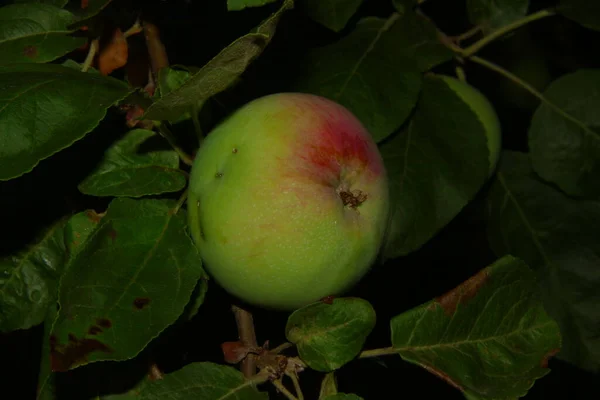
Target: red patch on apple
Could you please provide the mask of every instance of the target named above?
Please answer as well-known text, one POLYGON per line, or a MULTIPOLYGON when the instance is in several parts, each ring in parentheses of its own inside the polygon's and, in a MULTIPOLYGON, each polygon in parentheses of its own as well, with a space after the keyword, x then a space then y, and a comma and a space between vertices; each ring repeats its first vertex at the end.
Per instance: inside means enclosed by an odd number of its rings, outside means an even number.
POLYGON ((299 157, 307 162, 307 166, 314 168, 326 184, 337 183, 345 170, 354 171, 368 170, 374 177, 379 177, 383 171, 383 165, 379 159, 377 149, 370 142, 369 134, 356 118, 346 110, 334 108, 328 103, 313 105, 320 108, 320 120, 315 123, 317 127, 314 133, 307 135, 307 140, 299 149, 299 157))

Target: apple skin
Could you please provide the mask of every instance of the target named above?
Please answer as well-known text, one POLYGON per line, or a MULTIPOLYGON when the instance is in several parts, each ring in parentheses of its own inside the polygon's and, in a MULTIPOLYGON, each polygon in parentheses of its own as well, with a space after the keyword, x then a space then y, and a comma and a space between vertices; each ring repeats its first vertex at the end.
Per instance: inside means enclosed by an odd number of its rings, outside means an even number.
POLYGON ((190 230, 208 272, 218 284, 231 294, 248 303, 268 309, 293 310, 331 295, 339 295, 351 288, 366 274, 379 255, 386 229, 389 210, 389 194, 387 176, 378 148, 367 131, 355 116, 339 104, 315 95, 296 93, 278 93, 253 100, 229 116, 206 137, 196 156, 192 167, 188 197, 188 210, 190 230))
POLYGON ((465 103, 469 105, 475 114, 477 115, 485 130, 487 139, 489 155, 489 168, 488 175, 491 176, 495 171, 501 154, 502 142, 501 123, 494 108, 490 102, 478 89, 467 83, 456 78, 444 75, 438 75, 465 103))

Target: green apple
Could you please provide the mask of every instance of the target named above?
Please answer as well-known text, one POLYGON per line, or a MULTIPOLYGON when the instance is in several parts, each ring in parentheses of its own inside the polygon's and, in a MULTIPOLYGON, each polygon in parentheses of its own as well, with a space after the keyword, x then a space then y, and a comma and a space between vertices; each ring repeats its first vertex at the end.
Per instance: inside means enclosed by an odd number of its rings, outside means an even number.
POLYGON ((452 77, 444 75, 436 75, 440 78, 470 107, 477 116, 482 124, 486 133, 489 155, 489 175, 493 174, 497 166, 501 152, 501 126, 500 121, 494 108, 488 99, 477 89, 468 83, 452 77))
POLYGON ((207 136, 197 154, 192 167, 188 197, 188 210, 190 230, 209 274, 229 293, 251 304, 270 309, 293 310, 331 295, 339 295, 353 287, 367 272, 377 258, 383 241, 389 210, 389 197, 387 175, 377 147, 368 132, 354 115, 341 105, 319 96, 297 93, 278 93, 251 101, 228 117, 207 136))

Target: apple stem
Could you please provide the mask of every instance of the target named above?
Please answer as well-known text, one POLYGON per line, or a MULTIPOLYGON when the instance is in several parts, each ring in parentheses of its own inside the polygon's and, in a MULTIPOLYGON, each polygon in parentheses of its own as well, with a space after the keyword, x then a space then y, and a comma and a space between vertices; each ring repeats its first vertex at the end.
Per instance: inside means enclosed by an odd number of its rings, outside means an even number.
POLYGON ((505 26, 494 31, 472 45, 463 50, 461 55, 466 58, 471 56, 493 41, 520 27, 537 20, 555 15, 557 15, 555 11, 548 9, 543 9, 505 26))
MULTIPOLYGON (((243 345, 250 348, 254 348, 258 346, 254 327, 253 317, 251 313, 237 306, 233 305, 232 308, 238 329, 238 336, 243 345)), ((256 374, 256 359, 254 354, 248 354, 241 363, 241 371, 247 379, 256 374)))

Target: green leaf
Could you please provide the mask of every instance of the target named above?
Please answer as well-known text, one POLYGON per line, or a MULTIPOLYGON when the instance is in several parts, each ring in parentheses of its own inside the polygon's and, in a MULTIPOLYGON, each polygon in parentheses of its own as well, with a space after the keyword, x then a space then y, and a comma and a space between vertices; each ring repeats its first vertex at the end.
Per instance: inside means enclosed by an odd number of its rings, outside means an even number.
POLYGON ((162 97, 177 89, 182 86, 185 82, 189 80, 192 74, 188 70, 171 67, 167 67, 159 69, 158 80, 158 87, 155 96, 162 97))
POLYGON ((0 7, 0 64, 19 63, 43 63, 52 61, 70 52, 86 43, 86 39, 81 37, 74 37, 69 35, 74 30, 67 28, 74 20, 74 16, 70 12, 51 5, 39 3, 23 3, 0 7))
POLYGON ((77 253, 80 244, 84 242, 89 233, 95 226, 100 217, 92 211, 86 211, 73 216, 68 220, 62 219, 41 233, 36 241, 20 252, 4 258, 0 259, 0 331, 11 331, 19 329, 27 329, 43 322, 46 316, 48 307, 56 303, 59 279, 69 260, 77 253))
POLYGON ((146 112, 143 118, 153 120, 175 120, 188 112, 199 103, 226 89, 235 82, 253 60, 258 57, 271 40, 276 30, 277 23, 285 11, 293 7, 293 1, 285 0, 281 8, 266 20, 252 32, 236 40, 211 60, 182 85, 161 98, 151 105, 146 112))
POLYGON ((390 30, 390 34, 383 36, 383 47, 393 49, 394 53, 401 54, 415 63, 420 71, 425 72, 438 65, 449 61, 453 59, 454 53, 440 41, 439 33, 431 21, 422 15, 410 10, 401 14, 398 21, 390 30))
POLYGON ((116 79, 95 74, 82 73, 71 68, 53 64, 19 64, 21 65, 0 66, 0 180, 6 180, 17 177, 32 170, 38 162, 69 146, 96 127, 106 114, 108 108, 126 96, 130 91, 126 84, 116 79))
POLYGON ((67 4, 69 0, 13 0, 13 3, 40 3, 54 6, 60 8, 64 7, 67 4))
POLYGON ((5 332, 20 329, 27 329, 42 322, 46 315, 49 304, 56 298, 57 283, 67 259, 67 252, 65 244, 64 229, 65 221, 61 220, 45 231, 35 242, 19 253, 0 259, 0 331, 5 332))
POLYGON ((186 220, 183 209, 174 214, 175 202, 166 200, 138 200, 119 198, 112 201, 104 217, 70 264, 60 283, 59 303, 61 308, 53 329, 52 365, 54 371, 65 371, 87 363, 102 360, 123 360, 133 358, 154 338, 181 315, 199 278, 204 275, 198 253, 186 231, 186 220))
POLYGON ((470 21, 476 25, 480 25, 486 34, 508 24, 512 23, 526 16, 529 6, 529 0, 467 0, 467 10, 470 21))
POLYGON ((319 400, 322 400, 328 397, 338 394, 337 382, 335 372, 328 372, 324 377, 321 383, 319 396, 319 400))
POLYGON ((309 305, 295 311, 288 319, 286 326, 286 336, 289 341, 296 344, 301 359, 312 368, 318 371, 329 372, 339 368, 353 359, 360 352, 367 337, 374 327, 376 320, 375 312, 372 307, 367 301, 356 298, 337 298, 330 304, 320 302, 309 305))
POLYGON ((421 83, 421 75, 415 63, 397 51, 396 40, 400 40, 401 33, 393 27, 401 21, 399 15, 395 14, 387 20, 373 17, 365 18, 358 22, 356 27, 349 35, 334 43, 314 50, 307 55, 294 84, 294 90, 316 94, 338 102, 354 113, 370 132, 376 141, 380 141, 392 133, 404 122, 417 102, 421 83))
POLYGON ((529 157, 525 154, 513 152, 504 152, 497 176, 491 187, 487 201, 488 219, 488 237, 496 255, 512 254, 525 260, 539 275, 544 296, 544 304, 550 315, 558 321, 563 339, 563 348, 557 357, 589 370, 600 372, 600 277, 598 265, 600 265, 600 242, 597 237, 600 224, 600 201, 578 201, 570 198, 552 186, 543 183, 532 170, 529 157))
MULTIPOLYGON (((44 331, 42 341, 42 346, 40 366, 38 381, 38 388, 36 400, 56 400, 56 391, 55 375, 51 371, 51 342, 50 337, 54 321, 58 315, 57 290, 54 290, 51 300, 47 302, 48 308, 44 323, 44 331)), ((69 219, 64 229, 65 244, 68 254, 68 260, 66 264, 75 257, 96 227, 102 216, 92 210, 88 210, 74 215, 69 219)))
POLYGON ((393 347, 403 359, 426 369, 461 391, 470 399, 511 399, 524 396, 536 380, 546 375, 550 371, 546 367, 547 358, 552 355, 560 348, 561 342, 557 325, 545 312, 540 298, 534 273, 523 261, 507 255, 446 294, 393 318, 391 322, 393 347))
POLYGON ((253 7, 259 7, 273 2, 277 0, 227 0, 227 7, 229 11, 237 11, 242 10, 246 8, 253 7))
POLYGON ((320 400, 362 400, 362 398, 354 394, 337 393, 337 394, 332 395, 325 397, 320 400))
POLYGON ((98 166, 78 187, 82 193, 95 196, 121 196, 138 197, 179 191, 185 187, 187 181, 183 171, 179 170, 179 158, 176 152, 172 150, 153 150, 145 152, 140 152, 140 147, 151 138, 158 137, 157 133, 149 130, 135 129, 126 134, 123 138, 115 142, 106 152, 104 157, 98 166))
POLYGON ((543 94, 548 101, 541 104, 533 116, 529 131, 529 146, 534 169, 543 179, 554 183, 569 195, 593 198, 600 198, 600 140, 600 82, 600 69, 589 69, 578 71, 564 76, 553 82, 543 94))
POLYGON ((600 4, 598 1, 582 0, 560 0, 559 5, 556 7, 559 13, 589 29, 600 30, 600 4))
POLYGON ((350 19, 357 11, 364 0, 305 0, 304 8, 307 15, 315 21, 328 28, 336 32, 341 31, 347 24, 350 19))
POLYGON ((195 400, 208 399, 231 400, 268 400, 268 393, 257 390, 256 381, 246 379, 241 372, 232 367, 208 362, 198 362, 189 364, 174 372, 164 375, 163 379, 152 381, 146 378, 139 386, 133 389, 128 394, 108 397, 112 400, 127 400, 131 399, 144 400, 195 400))
POLYGON ((395 258, 417 250, 452 220, 475 195, 487 180, 490 167, 488 146, 485 129, 479 117, 461 95, 451 88, 445 80, 432 75, 424 80, 421 97, 415 114, 402 131, 390 140, 379 145, 389 178, 391 199, 391 219, 385 251, 385 258, 395 258))
MULTIPOLYGON (((200 69, 194 68, 178 66, 160 68, 158 75, 158 84, 154 96, 157 99, 167 95, 180 87, 190 79, 193 74, 200 69)), ((196 103, 190 106, 189 110, 177 118, 169 120, 170 123, 174 124, 191 118, 193 112, 202 109, 203 104, 209 99, 202 99, 196 103)))

